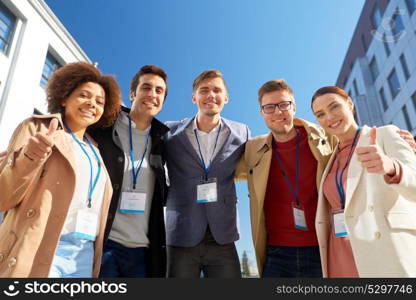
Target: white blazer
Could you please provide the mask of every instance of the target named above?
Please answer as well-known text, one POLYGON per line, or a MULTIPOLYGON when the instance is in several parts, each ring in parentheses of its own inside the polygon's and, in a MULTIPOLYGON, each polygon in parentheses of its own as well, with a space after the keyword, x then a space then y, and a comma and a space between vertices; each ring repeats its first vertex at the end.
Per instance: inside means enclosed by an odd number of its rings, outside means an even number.
MULTIPOLYGON (((377 128, 377 143, 386 155, 397 160, 401 165, 403 173, 400 184, 386 184, 383 175, 369 173, 363 169, 357 159, 356 153, 353 154, 348 171, 346 193, 346 202, 344 216, 355 261, 360 277, 416 277, 416 156, 410 147, 397 133, 398 128, 392 125, 377 128)), ((323 184, 337 152, 335 149, 324 172, 320 186, 316 219, 316 229, 320 250, 323 272, 323 276, 327 278, 327 255, 329 234, 335 234, 330 230, 332 219, 328 202, 323 193, 323 184)), ((357 147, 369 145, 370 137, 370 127, 364 126, 361 131, 357 147)))

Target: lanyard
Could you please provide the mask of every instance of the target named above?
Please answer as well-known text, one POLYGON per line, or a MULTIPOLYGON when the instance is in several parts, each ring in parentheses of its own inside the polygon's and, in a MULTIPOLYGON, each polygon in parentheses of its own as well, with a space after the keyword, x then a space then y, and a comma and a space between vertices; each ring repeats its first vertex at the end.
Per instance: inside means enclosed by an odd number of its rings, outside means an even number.
POLYGON ((138 176, 140 171, 147 151, 149 136, 149 134, 147 135, 146 140, 145 148, 141 158, 141 160, 136 171, 134 166, 135 156, 133 147, 132 130, 132 122, 130 117, 128 117, 129 121, 129 131, 130 151, 130 157, 132 165, 132 175, 133 185, 133 189, 136 189, 136 184, 138 176))
POLYGON ((92 146, 88 138, 84 136, 84 140, 86 141, 94 155, 97 162, 98 170, 93 183, 93 180, 92 182, 93 174, 93 168, 91 159, 84 147, 78 139, 67 125, 65 122, 63 122, 64 126, 69 133, 79 146, 88 159, 90 166, 90 178, 88 196, 88 208, 91 208, 92 195, 96 187, 101 171, 101 163, 98 156, 96 152, 92 146))
MULTIPOLYGON (((357 140, 358 135, 361 129, 360 126, 356 131, 347 160, 343 168, 339 177, 338 179, 338 174, 340 165, 340 161, 338 156, 337 167, 335 176, 335 180, 338 193, 340 198, 341 208, 344 209, 345 207, 345 193, 342 182, 343 178, 344 172, 349 164, 350 160, 351 160, 354 148, 354 146, 357 140)), ((339 148, 338 151, 339 153, 339 148)))
POLYGON ((210 172, 212 165, 212 160, 214 156, 215 151, 217 146, 218 141, 220 132, 221 130, 221 124, 220 124, 218 132, 216 138, 213 151, 209 162, 209 166, 207 167, 205 164, 202 153, 200 143, 198 137, 197 131, 198 130, 194 129, 194 132, 198 146, 200 156, 202 164, 203 170, 204 168, 205 180, 209 179, 208 178, 208 173, 210 172))
POLYGON ((300 135, 298 131, 296 131, 296 179, 295 185, 296 183, 295 191, 293 188, 287 175, 282 162, 278 154, 277 148, 275 157, 281 171, 282 175, 284 178, 288 187, 289 187, 291 193, 294 197, 296 201, 296 205, 299 206, 300 202, 299 197, 298 191, 299 193, 299 171, 300 151, 300 135))

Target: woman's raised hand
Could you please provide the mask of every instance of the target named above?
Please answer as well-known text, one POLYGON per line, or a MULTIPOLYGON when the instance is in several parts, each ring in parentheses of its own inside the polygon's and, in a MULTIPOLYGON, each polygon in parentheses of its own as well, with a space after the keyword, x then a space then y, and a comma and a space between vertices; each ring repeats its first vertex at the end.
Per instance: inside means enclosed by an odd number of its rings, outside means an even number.
POLYGON ((55 143, 54 138, 55 133, 59 124, 58 120, 55 118, 51 120, 48 130, 46 134, 38 132, 30 138, 24 150, 24 154, 30 159, 36 161, 46 158, 52 150, 55 143))

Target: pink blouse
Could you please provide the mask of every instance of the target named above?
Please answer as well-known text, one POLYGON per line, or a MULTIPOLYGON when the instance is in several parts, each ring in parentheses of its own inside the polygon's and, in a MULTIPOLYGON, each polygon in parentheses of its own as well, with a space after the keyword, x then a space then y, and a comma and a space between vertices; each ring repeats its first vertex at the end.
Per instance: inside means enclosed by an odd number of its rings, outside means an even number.
MULTIPOLYGON (((331 227, 329 239, 327 269, 328 273, 328 277, 359 277, 348 235, 346 236, 335 236, 333 222, 333 218, 331 215, 331 227)), ((341 206, 340 197, 337 190, 335 177, 337 166, 339 160, 339 169, 338 177, 339 177, 343 168, 347 162, 351 149, 353 141, 352 139, 339 143, 337 155, 325 180, 323 186, 323 191, 326 198, 329 203, 332 212, 341 211, 341 206)), ((402 169, 400 164, 394 160, 394 164, 396 173, 391 176, 387 175, 384 175, 384 180, 390 184, 396 184, 400 182, 402 175, 402 169)), ((346 166, 343 177, 343 186, 345 192, 346 190, 349 164, 346 166)))
MULTIPOLYGON (((348 236, 343 236, 341 237, 335 236, 333 222, 333 218, 331 215, 331 227, 328 248, 328 261, 327 263, 328 277, 359 277, 348 236)), ((338 177, 346 163, 351 150, 353 139, 350 139, 339 144, 339 148, 338 153, 324 182, 323 187, 324 194, 330 206, 332 212, 341 210, 341 204, 336 185, 335 177, 338 161, 340 161, 338 177)), ((343 182, 344 191, 346 191, 346 187, 348 171, 348 165, 344 171, 343 182)))

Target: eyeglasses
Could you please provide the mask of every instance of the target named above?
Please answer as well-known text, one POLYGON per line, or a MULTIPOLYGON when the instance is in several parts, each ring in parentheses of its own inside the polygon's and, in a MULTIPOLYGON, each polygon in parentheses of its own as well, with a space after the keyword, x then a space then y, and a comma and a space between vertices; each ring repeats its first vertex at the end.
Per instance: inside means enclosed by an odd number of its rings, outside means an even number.
POLYGON ((272 104, 266 104, 261 106, 261 110, 266 114, 271 114, 275 112, 277 106, 280 111, 287 111, 291 109, 292 105, 292 101, 283 101, 278 103, 272 104))

